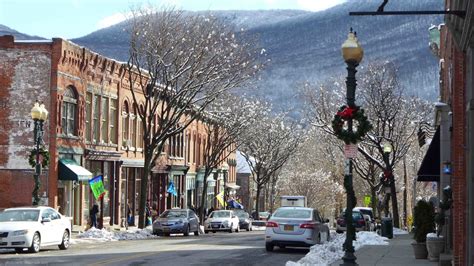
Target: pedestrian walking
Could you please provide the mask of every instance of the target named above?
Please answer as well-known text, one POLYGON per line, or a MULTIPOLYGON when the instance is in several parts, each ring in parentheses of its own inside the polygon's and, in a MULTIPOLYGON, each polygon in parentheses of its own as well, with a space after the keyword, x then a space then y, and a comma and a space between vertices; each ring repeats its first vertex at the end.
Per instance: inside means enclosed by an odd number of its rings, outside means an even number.
POLYGON ((129 203, 127 203, 127 222, 128 226, 134 226, 134 217, 132 215, 132 211, 131 207, 129 203))
POLYGON ((98 204, 96 203, 94 203, 93 206, 90 211, 91 227, 93 227, 97 228, 97 215, 99 212, 98 204))
POLYGON ((145 212, 146 218, 145 222, 147 227, 148 226, 152 224, 152 220, 151 213, 150 204, 148 200, 145 207, 145 212))

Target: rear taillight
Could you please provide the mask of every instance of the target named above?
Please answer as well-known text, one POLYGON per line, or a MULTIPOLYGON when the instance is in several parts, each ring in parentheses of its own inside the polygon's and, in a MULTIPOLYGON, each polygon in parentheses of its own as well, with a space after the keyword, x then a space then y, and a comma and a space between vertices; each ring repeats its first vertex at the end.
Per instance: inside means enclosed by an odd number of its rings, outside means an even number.
POLYGON ((365 221, 363 219, 359 219, 357 222, 359 225, 364 226, 365 226, 365 221))
POLYGON ((300 228, 309 229, 313 229, 315 228, 315 224, 313 223, 303 223, 305 224, 301 224, 300 227, 300 228))
POLYGON ((278 227, 278 224, 274 222, 269 221, 266 223, 266 227, 278 227))
POLYGON ((345 224, 344 219, 342 219, 338 218, 337 220, 337 224, 341 225, 345 224))

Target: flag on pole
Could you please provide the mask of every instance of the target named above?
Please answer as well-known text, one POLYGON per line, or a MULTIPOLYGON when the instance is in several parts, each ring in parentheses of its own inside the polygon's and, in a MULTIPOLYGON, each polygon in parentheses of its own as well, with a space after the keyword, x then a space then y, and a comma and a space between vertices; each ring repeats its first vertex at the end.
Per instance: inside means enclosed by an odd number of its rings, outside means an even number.
POLYGON ((103 183, 103 176, 101 175, 99 175, 89 180, 89 184, 96 200, 99 200, 103 198, 103 197, 106 193, 103 183))
POLYGON ((167 192, 174 195, 175 196, 177 196, 177 192, 175 188, 174 183, 173 181, 170 181, 168 187, 167 192))
POLYGON ((216 195, 216 197, 221 206, 225 207, 227 205, 224 201, 224 191, 222 191, 216 195))

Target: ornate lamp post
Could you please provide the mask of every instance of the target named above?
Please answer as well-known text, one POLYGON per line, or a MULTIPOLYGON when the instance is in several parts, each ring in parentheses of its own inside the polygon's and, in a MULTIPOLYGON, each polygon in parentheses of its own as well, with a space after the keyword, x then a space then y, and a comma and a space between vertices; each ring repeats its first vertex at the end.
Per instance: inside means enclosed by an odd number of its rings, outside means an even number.
POLYGON ((389 205, 391 190, 391 182, 393 182, 392 177, 392 171, 390 163, 390 154, 392 151, 392 147, 390 143, 387 142, 383 144, 383 160, 385 164, 385 169, 383 173, 382 185, 384 186, 384 190, 387 195, 388 195, 387 199, 384 203, 384 211, 385 217, 387 217, 389 212, 389 205))
POLYGON ((41 153, 40 146, 43 142, 43 137, 44 131, 43 127, 44 121, 46 121, 48 116, 48 112, 45 108, 44 104, 40 105, 37 101, 31 110, 31 116, 34 121, 34 143, 35 147, 33 151, 35 155, 35 170, 34 177, 35 185, 32 193, 33 201, 33 205, 36 206, 39 204, 40 199, 38 194, 40 186, 40 179, 39 179, 41 172, 42 166, 42 162, 45 158, 40 157, 41 153))
MULTIPOLYGON (((336 124, 335 131, 339 138, 345 141, 346 145, 356 145, 357 141, 363 137, 370 126, 361 109, 355 105, 356 78, 355 77, 357 67, 363 57, 363 50, 357 40, 356 35, 351 29, 348 38, 343 44, 341 48, 343 57, 347 65, 348 75, 346 81, 346 95, 347 105, 342 108, 335 117, 347 121, 347 129, 343 131, 342 127, 343 121, 341 120, 333 122, 333 128, 336 124), (353 131, 353 120, 358 117, 359 124, 356 132, 353 131)), ((352 157, 346 158, 345 167, 344 185, 347 195, 347 202, 345 214, 346 225, 347 227, 346 239, 343 245, 343 249, 345 253, 343 257, 343 265, 357 265, 354 253, 354 247, 352 241, 355 240, 355 228, 353 224, 352 210, 356 204, 356 199, 353 187, 353 166, 352 157)))
POLYGON ((227 187, 226 189, 227 176, 229 167, 227 163, 227 162, 224 161, 222 166, 221 168, 223 172, 224 188, 223 201, 224 199, 224 209, 227 209, 227 187))

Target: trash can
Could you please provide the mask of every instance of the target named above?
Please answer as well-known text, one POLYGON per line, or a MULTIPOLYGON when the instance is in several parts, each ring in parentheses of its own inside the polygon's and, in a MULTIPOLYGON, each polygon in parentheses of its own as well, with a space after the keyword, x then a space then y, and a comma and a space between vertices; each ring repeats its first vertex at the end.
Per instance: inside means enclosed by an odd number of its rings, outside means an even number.
POLYGON ((393 238, 393 227, 392 218, 388 217, 384 217, 381 221, 381 236, 391 239, 393 238))

